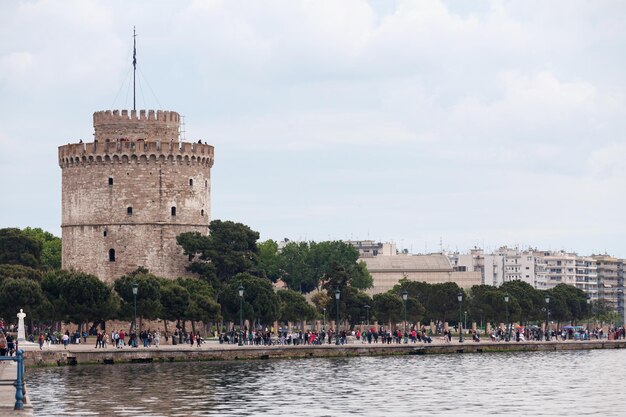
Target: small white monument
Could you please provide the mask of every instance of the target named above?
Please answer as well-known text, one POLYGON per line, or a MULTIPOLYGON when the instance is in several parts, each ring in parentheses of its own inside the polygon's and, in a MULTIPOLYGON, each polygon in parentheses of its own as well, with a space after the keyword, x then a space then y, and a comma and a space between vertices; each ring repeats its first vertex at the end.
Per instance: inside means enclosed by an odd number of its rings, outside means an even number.
POLYGON ((20 342, 26 341, 25 334, 25 328, 24 319, 26 315, 23 311, 23 309, 20 309, 20 311, 17 315, 18 321, 18 330, 17 341, 20 342))

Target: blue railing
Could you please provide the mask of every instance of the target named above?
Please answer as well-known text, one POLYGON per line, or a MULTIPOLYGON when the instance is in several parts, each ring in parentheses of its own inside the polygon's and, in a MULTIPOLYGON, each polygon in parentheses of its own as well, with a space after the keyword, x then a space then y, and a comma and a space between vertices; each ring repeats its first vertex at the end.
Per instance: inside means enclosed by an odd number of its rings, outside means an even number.
POLYGON ((17 362, 17 374, 15 380, 0 380, 0 385, 12 385, 16 387, 15 403, 14 410, 23 410, 24 408, 25 399, 24 372, 24 350, 17 350, 16 356, 0 356, 0 361, 13 361, 17 362))

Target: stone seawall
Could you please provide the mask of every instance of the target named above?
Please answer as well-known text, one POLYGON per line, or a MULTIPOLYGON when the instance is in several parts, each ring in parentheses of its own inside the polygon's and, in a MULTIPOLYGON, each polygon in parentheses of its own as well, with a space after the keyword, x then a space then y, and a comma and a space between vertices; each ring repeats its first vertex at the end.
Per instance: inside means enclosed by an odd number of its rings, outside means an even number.
POLYGON ((212 345, 200 348, 183 346, 154 348, 95 349, 90 347, 82 347, 77 349, 31 350, 25 352, 26 366, 55 366, 94 364, 137 363, 189 361, 212 361, 257 360, 296 358, 413 355, 506 352, 565 351, 569 350, 620 349, 626 348, 626 340, 614 341, 530 342, 498 342, 435 344, 405 344, 399 345, 365 344, 358 343, 341 346, 330 345, 314 346, 252 346, 212 345))

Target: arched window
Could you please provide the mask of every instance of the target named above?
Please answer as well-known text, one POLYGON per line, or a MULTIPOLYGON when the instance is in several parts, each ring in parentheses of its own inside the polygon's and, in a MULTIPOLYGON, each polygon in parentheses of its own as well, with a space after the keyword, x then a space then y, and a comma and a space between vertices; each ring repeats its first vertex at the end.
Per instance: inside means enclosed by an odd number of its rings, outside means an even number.
POLYGON ((172 216, 176 216, 176 207, 174 206, 172 207, 171 208, 171 214, 172 216))
POLYGON ((204 211, 205 210, 201 209, 201 216, 204 216, 204 211))
POLYGON ((109 261, 111 262, 115 262, 116 260, 115 249, 111 248, 108 253, 109 253, 109 261))
POLYGON ((189 181, 189 186, 193 186, 193 179, 190 178, 189 181))
POLYGON ((113 185, 113 177, 109 177, 108 180, 108 185, 111 186, 113 185))
POLYGON ((131 207, 127 207, 127 215, 132 215, 133 213, 133 208, 131 207))
POLYGON ((105 238, 107 235, 107 230, 104 230, 103 235, 105 238))

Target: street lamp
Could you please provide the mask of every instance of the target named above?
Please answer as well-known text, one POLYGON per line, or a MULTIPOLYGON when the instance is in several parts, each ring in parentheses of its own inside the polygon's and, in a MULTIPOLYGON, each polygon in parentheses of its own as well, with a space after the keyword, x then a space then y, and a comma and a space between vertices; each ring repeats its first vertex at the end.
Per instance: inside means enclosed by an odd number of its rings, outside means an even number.
POLYGON ((590 330, 590 308, 591 300, 590 295, 587 295, 586 304, 587 302, 587 313, 588 317, 587 324, 587 340, 590 340, 591 333, 590 330))
POLYGON ((462 326, 462 302, 463 296, 461 292, 460 291, 457 295, 458 300, 459 304, 459 326, 458 324, 459 330, 459 342, 463 344, 463 332, 461 328, 462 326))
POLYGON ((546 340, 549 341, 550 341, 549 317, 550 316, 549 307, 550 297, 548 296, 545 297, 546 309, 547 318, 546 321, 546 340))
POLYGON ((130 285, 132 285, 132 291, 134 299, 134 320, 133 327, 136 334, 137 332, 137 302, 138 286, 138 282, 134 282, 130 285))
POLYGON ((243 326, 243 318, 242 314, 243 302, 243 298, 244 288, 241 284, 238 289, 238 293, 240 298, 240 320, 239 339, 238 344, 239 346, 243 346, 242 332, 243 326))
POLYGON ((325 325, 326 313, 326 309, 324 306, 323 311, 323 329, 325 332, 325 325))
POLYGON ((504 299, 506 307, 506 341, 509 341, 510 339, 510 331, 508 315, 508 310, 509 296, 508 294, 509 293, 505 294, 504 299))
POLYGON ((466 330, 467 326, 467 311, 464 311, 464 327, 466 330))
MULTIPOLYGON (((404 310, 404 332, 405 336, 407 332, 407 313, 406 302, 408 297, 408 293, 405 289, 402 293, 403 304, 404 310)), ((405 337, 405 343, 408 343, 408 339, 407 341, 405 337)))
POLYGON ((341 293, 338 287, 335 291, 336 305, 336 318, 337 316, 336 325, 336 330, 335 328, 336 336, 336 345, 340 345, 339 338, 339 302, 341 293))
POLYGON ((364 307, 366 310, 366 319, 367 325, 369 328, 369 316, 370 308, 372 308, 368 305, 365 305, 364 307))

